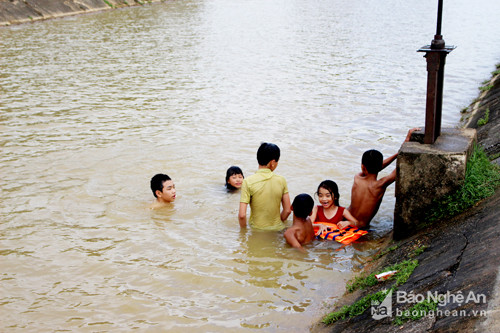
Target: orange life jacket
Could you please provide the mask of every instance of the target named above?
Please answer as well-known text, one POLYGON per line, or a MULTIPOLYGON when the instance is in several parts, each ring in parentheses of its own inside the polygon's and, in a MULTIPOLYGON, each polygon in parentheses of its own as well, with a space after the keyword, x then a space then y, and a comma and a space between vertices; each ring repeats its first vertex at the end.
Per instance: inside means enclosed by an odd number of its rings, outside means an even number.
MULTIPOLYGON (((364 235, 368 233, 368 231, 360 229, 350 226, 342 230, 338 229, 336 224, 325 222, 314 222, 316 223, 323 224, 329 227, 327 230, 316 236, 318 240, 321 239, 334 240, 343 244, 349 244, 364 235)), ((319 232, 319 227, 314 226, 315 233, 319 232)))

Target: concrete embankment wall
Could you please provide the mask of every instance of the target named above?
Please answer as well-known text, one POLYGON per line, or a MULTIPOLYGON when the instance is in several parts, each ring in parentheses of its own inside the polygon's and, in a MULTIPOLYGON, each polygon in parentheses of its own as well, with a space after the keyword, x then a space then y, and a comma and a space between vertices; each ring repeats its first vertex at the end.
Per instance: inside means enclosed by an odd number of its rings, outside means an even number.
POLYGON ((144 1, 136 0, 46 0, 0 0, 0 26, 5 26, 61 17, 112 9, 131 6, 141 5, 145 3, 157 2, 161 0, 144 1))
POLYGON ((481 145, 489 156, 494 159, 496 164, 500 166, 500 64, 497 64, 495 73, 490 80, 484 82, 479 97, 466 109, 462 111, 462 123, 465 128, 475 128, 477 131, 478 140, 481 145))

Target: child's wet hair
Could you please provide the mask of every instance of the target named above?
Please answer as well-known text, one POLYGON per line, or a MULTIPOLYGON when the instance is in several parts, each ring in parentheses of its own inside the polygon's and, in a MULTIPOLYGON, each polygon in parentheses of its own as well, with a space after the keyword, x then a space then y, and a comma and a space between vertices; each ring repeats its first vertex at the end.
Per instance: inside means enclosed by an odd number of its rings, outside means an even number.
POLYGON ((164 174, 155 174, 157 175, 153 176, 150 182, 151 189, 155 197, 157 197, 156 192, 158 189, 161 193, 163 190, 163 183, 166 181, 171 180, 171 179, 168 175, 164 174))
POLYGON ((362 157, 362 165, 364 165, 367 171, 372 174, 377 174, 381 171, 383 162, 383 157, 382 153, 376 150, 372 149, 365 152, 362 157))
POLYGON ((300 218, 306 219, 311 213, 314 206, 314 201, 310 195, 304 193, 297 195, 294 199, 292 205, 294 215, 300 218))
POLYGON ((241 174, 244 179, 244 176, 242 170, 237 166, 232 166, 228 168, 226 172, 225 185, 228 190, 236 190, 236 188, 232 186, 232 185, 228 183, 230 177, 234 175, 241 174))
POLYGON ((322 188, 328 191, 332 197, 334 202, 335 206, 339 206, 339 200, 340 196, 338 187, 336 183, 334 181, 330 180, 323 180, 319 185, 317 189, 316 195, 320 196, 319 195, 319 189, 322 188))
POLYGON ((263 142, 260 146, 257 152, 257 156, 258 164, 262 166, 263 166, 267 165, 270 161, 274 160, 278 163, 280 156, 280 150, 278 146, 272 143, 267 143, 263 142))

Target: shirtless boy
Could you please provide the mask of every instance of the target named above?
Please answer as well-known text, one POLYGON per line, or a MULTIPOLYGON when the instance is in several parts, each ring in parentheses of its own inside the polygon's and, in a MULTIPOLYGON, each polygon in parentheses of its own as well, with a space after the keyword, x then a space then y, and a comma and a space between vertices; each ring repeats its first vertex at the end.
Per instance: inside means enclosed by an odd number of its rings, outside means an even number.
POLYGON ((295 198, 292 204, 293 218, 293 225, 285 231, 284 236, 288 244, 304 252, 302 245, 309 243, 315 238, 315 234, 312 222, 309 217, 311 215, 314 205, 314 201, 310 195, 306 194, 298 194, 295 198))
POLYGON ((151 189, 156 199, 154 203, 151 205, 151 209, 155 209, 160 208, 164 206, 168 203, 170 203, 174 201, 176 197, 176 191, 175 186, 173 182, 169 176, 165 174, 157 174, 153 176, 150 182, 151 189))
MULTIPOLYGON (((383 160, 383 154, 376 150, 368 150, 363 154, 362 159, 361 172, 355 175, 351 193, 351 203, 348 210, 358 221, 358 228, 367 228, 370 222, 378 211, 387 187, 395 181, 396 177, 396 168, 387 176, 377 179, 378 173, 394 161, 397 157, 397 153, 383 160)), ((409 141, 412 133, 416 130, 421 130, 418 128, 409 129, 405 142, 409 141)), ((339 228, 343 228, 349 225, 349 221, 344 221, 337 224, 339 228)))

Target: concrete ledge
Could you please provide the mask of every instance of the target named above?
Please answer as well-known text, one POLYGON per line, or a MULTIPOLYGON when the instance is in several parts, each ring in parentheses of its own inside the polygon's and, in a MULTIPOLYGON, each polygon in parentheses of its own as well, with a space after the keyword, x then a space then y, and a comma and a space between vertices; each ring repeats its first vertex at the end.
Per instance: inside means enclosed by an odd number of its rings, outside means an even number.
POLYGON ((157 2, 162 0, 106 0, 0 0, 0 26, 6 26, 56 18, 67 16, 125 7, 141 5, 147 3, 157 2))
POLYGON ((412 140, 403 144, 399 152, 396 167, 396 201, 394 215, 394 239, 401 239, 411 236, 428 223, 426 216, 434 201, 457 190, 464 181, 467 161, 472 153, 473 147, 477 140, 475 129, 442 129, 441 134, 434 144, 429 145, 417 142, 423 135, 423 131, 417 132, 412 136, 412 140))

